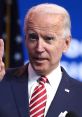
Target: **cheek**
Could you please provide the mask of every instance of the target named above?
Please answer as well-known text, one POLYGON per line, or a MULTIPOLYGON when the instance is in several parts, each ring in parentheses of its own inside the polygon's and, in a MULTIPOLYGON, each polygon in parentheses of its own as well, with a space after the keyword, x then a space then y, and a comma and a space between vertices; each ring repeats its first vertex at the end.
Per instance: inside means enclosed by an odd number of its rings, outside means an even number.
POLYGON ((51 51, 50 56, 53 60, 54 61, 58 59, 60 59, 60 58, 62 55, 62 47, 60 46, 61 47, 57 46, 59 47, 55 46, 51 51))
POLYGON ((35 51, 34 47, 35 49, 35 45, 32 43, 30 43, 27 39, 26 44, 26 46, 29 52, 33 51, 34 49, 35 51))
POLYGON ((29 43, 26 43, 26 48, 29 55, 30 56, 33 52, 34 49, 32 49, 32 45, 31 47, 29 43))

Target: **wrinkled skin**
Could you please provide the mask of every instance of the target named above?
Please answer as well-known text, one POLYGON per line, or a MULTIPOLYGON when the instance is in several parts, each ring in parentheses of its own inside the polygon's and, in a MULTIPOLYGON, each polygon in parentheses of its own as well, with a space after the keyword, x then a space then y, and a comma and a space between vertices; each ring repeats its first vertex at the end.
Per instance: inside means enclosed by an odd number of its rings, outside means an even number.
POLYGON ((36 73, 40 75, 46 75, 50 73, 51 71, 57 67, 59 63, 63 52, 66 52, 70 44, 70 36, 65 37, 67 38, 62 38, 63 28, 63 20, 64 16, 59 14, 60 15, 56 14, 55 15, 51 14, 42 14, 41 12, 41 14, 37 12, 38 13, 34 13, 29 16, 28 25, 26 31, 26 45, 28 49, 29 57, 31 64, 36 73))

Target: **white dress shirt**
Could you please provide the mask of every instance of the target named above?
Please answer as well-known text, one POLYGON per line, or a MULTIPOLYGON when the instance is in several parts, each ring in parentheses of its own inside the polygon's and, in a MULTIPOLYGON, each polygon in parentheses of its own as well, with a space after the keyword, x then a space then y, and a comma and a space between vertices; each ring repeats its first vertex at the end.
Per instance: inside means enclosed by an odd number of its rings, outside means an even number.
MULTIPOLYGON (((60 69, 60 65, 59 63, 58 67, 49 74, 45 77, 47 77, 49 82, 45 83, 45 85, 47 92, 47 98, 48 96, 45 110, 45 117, 47 113, 47 112, 52 101, 55 95, 61 80, 62 76, 61 67, 60 69)), ((31 96, 33 92, 35 87, 36 87, 38 83, 37 80, 42 76, 37 75, 33 69, 31 65, 32 64, 29 64, 28 69, 28 89, 29 101, 30 103, 31 96)))

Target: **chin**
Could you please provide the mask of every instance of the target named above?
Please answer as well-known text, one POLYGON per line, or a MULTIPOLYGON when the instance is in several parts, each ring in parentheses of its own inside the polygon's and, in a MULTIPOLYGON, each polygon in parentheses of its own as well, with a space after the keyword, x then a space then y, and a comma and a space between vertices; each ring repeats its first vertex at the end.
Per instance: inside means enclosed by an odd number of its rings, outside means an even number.
POLYGON ((47 69, 42 67, 33 67, 35 71, 38 75, 46 75, 46 73, 47 69))
POLYGON ((37 74, 41 76, 46 76, 47 75, 45 71, 36 71, 37 74))

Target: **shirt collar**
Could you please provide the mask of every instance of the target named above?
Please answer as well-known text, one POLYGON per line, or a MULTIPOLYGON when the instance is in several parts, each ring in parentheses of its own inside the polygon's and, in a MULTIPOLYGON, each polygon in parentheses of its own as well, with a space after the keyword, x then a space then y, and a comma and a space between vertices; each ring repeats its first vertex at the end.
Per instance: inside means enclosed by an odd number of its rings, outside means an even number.
MULTIPOLYGON (((57 86, 55 85, 59 85, 60 81, 61 81, 62 75, 60 64, 59 64, 57 68, 52 71, 51 73, 46 76, 47 77, 49 82, 52 87, 54 87, 54 85, 57 86)), ((37 75, 35 71, 33 69, 30 63, 29 62, 28 71, 28 78, 31 83, 31 81, 34 82, 40 78, 42 76, 37 75)))
POLYGON ((30 63, 29 62, 28 69, 28 77, 29 81, 35 81, 39 79, 40 77, 40 76, 36 74, 36 73, 33 69, 30 63))
POLYGON ((60 64, 59 64, 57 68, 53 70, 50 74, 45 77, 47 77, 50 84, 53 88, 56 86, 58 86, 61 80, 62 76, 62 74, 60 64))

